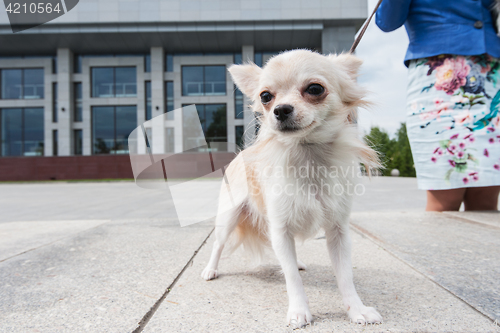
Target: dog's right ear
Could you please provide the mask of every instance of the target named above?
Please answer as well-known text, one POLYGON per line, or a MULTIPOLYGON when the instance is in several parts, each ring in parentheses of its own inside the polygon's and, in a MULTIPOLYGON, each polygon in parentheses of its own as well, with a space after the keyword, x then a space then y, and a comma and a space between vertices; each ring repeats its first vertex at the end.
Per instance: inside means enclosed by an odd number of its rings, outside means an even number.
POLYGON ((257 91, 259 83, 259 79, 263 69, 253 63, 247 63, 249 64, 238 65, 234 65, 230 66, 228 70, 230 73, 233 81, 244 94, 253 100, 257 91))

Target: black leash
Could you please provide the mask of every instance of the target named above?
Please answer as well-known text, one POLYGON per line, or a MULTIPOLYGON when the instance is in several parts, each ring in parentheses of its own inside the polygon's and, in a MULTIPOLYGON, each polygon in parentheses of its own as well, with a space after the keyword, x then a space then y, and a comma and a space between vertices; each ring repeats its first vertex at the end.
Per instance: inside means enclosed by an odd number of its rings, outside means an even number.
POLYGON ((363 27, 359 33, 352 46, 351 47, 350 52, 352 55, 356 49, 363 36, 366 31, 368 26, 376 12, 382 2, 382 0, 379 0, 372 13, 368 19, 365 22, 363 27))

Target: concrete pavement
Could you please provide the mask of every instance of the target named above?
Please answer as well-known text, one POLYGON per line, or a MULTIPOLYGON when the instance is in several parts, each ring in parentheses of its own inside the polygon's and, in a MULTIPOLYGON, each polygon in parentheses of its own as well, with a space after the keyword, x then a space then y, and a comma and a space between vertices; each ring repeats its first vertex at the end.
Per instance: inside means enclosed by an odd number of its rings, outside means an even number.
MULTIPOLYGON (((223 255, 219 268, 220 278, 208 282, 201 279, 200 274, 210 255, 212 223, 206 222, 182 228, 178 226, 169 194, 161 191, 140 189, 132 182, 97 182, 93 183, 33 183, 0 185, 0 328, 0 332, 286 332, 287 299, 284 281, 276 261, 271 257, 263 266, 255 267, 243 254, 223 255)), ((384 318, 384 324, 366 327, 350 323, 344 311, 326 251, 325 239, 320 236, 297 247, 298 255, 308 268, 302 275, 315 323, 303 331, 317 332, 500 332, 493 319, 500 317, 500 215, 496 213, 425 213, 425 192, 416 190, 416 180, 401 178, 376 178, 365 184, 366 192, 355 200, 352 224, 354 279, 360 296, 367 305, 376 307, 384 318)))

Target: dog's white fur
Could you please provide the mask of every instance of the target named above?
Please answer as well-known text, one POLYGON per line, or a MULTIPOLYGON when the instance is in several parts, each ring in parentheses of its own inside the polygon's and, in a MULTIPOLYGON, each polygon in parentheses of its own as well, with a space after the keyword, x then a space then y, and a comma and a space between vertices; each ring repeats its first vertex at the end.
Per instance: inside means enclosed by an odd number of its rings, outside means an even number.
POLYGON ((365 93, 356 83, 356 77, 361 61, 354 56, 346 54, 325 56, 306 50, 295 50, 282 53, 270 59, 263 69, 254 64, 234 65, 228 68, 233 80, 243 93, 253 101, 253 111, 261 113, 261 129, 255 143, 243 151, 232 161, 227 170, 230 187, 222 185, 219 208, 220 214, 216 217, 215 240, 210 261, 202 274, 203 279, 209 280, 217 277, 217 267, 224 245, 229 241, 232 247, 241 245, 259 255, 268 244, 272 247, 283 269, 289 298, 288 323, 300 328, 313 320, 299 272, 305 265, 298 261, 295 249, 295 238, 305 239, 314 236, 322 227, 325 232, 328 250, 345 307, 351 320, 358 323, 380 323, 383 317, 373 308, 364 306, 354 287, 351 260, 351 244, 348 227, 352 196, 345 193, 338 195, 334 193, 310 195, 299 190, 305 186, 327 184, 334 188, 346 188, 355 182, 357 172, 340 172, 334 177, 321 173, 299 178, 296 173, 279 175, 274 171, 315 165, 340 170, 353 170, 362 162, 368 168, 379 167, 377 154, 360 139, 357 128, 348 121, 354 115, 358 106, 366 103, 363 99, 365 93), (280 131, 279 122, 273 111, 276 106, 285 104, 293 106, 292 125, 298 129, 294 131, 280 131), (325 90, 321 97, 312 96, 305 91, 312 83, 321 85, 325 90), (260 93, 269 91, 275 97, 266 105, 261 104, 260 93), (295 194, 277 193, 276 188, 287 189, 295 194))

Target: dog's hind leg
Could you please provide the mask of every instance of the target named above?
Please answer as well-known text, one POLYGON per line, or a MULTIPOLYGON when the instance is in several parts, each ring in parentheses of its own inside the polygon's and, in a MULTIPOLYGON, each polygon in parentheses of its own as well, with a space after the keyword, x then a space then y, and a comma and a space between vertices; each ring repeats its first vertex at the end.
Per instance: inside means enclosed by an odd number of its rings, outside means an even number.
POLYGON ((373 308, 364 306, 357 293, 353 282, 353 278, 351 258, 351 241, 349 233, 349 227, 347 223, 341 226, 334 226, 325 230, 328 250, 336 276, 338 286, 343 299, 344 306, 346 307, 349 317, 353 322, 362 324, 373 323, 382 323, 382 316, 373 308))
POLYGON ((217 216, 216 221, 214 233, 215 235, 215 239, 210 259, 208 264, 203 271, 201 275, 206 281, 217 278, 218 274, 217 269, 220 257, 226 243, 230 235, 235 229, 239 222, 241 217, 241 208, 235 208, 217 216))

